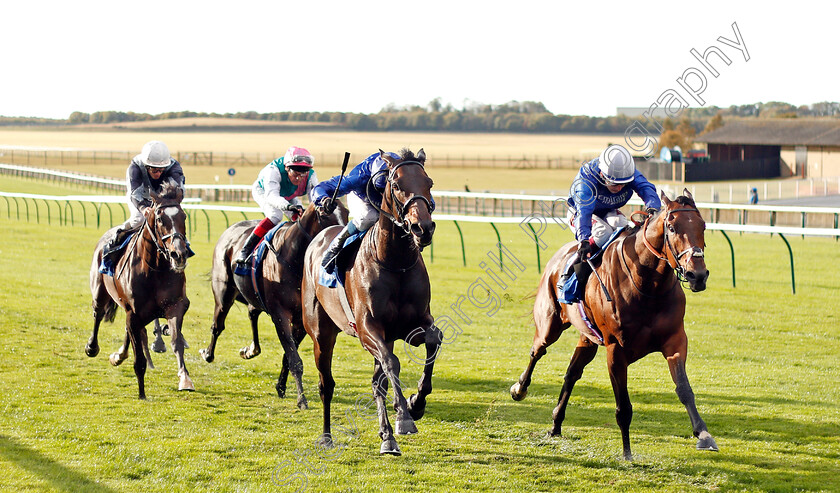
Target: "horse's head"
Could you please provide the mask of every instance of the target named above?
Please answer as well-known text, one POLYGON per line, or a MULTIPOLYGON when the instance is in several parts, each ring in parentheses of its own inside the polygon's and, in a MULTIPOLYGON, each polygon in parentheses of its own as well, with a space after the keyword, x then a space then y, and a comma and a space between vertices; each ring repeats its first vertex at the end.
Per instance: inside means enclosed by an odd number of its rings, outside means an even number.
POLYGON ((703 291, 706 287, 706 282, 710 272, 706 267, 704 257, 705 240, 704 239, 705 223, 697 208, 690 192, 685 188, 684 194, 671 202, 663 192, 661 196, 664 207, 657 218, 663 222, 664 252, 668 261, 676 271, 678 276, 687 281, 691 290, 695 292, 703 291))
POLYGON ((415 156, 409 149, 402 149, 400 159, 394 159, 380 149, 380 155, 388 164, 388 173, 386 187, 383 194, 383 211, 392 215, 396 224, 402 227, 411 234, 418 245, 424 247, 431 243, 435 228, 435 222, 430 218, 435 206, 430 191, 434 183, 426 173, 424 166, 426 158, 423 148, 415 156))
POLYGON ((146 214, 147 224, 151 229, 152 236, 158 250, 167 257, 174 271, 180 273, 185 270, 189 253, 186 236, 186 215, 181 206, 184 190, 180 185, 171 180, 162 185, 161 193, 151 192, 154 205, 148 209, 146 214))

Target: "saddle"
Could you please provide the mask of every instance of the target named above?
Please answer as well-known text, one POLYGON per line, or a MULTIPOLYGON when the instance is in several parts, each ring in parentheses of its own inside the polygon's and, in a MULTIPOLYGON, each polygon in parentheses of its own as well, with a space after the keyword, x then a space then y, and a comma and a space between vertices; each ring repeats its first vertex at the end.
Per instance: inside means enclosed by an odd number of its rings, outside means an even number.
POLYGON ((116 239, 118 242, 116 246, 109 249, 107 243, 103 250, 99 268, 100 273, 113 277, 115 273, 114 269, 122 256, 127 246, 135 234, 139 232, 139 228, 134 230, 120 230, 116 239))
MULTIPOLYGON (((579 274, 581 271, 576 264, 575 268, 564 285, 561 287, 558 299, 559 303, 570 304, 576 303, 583 299, 585 283, 579 282, 579 274)), ((615 230, 602 247, 589 258, 594 266, 599 266, 602 259, 602 254, 608 246, 616 240, 626 228, 622 227, 615 230)), ((584 264, 587 271, 590 271, 589 266, 584 264)), ((564 266, 565 270, 569 266, 564 266)))
POLYGON ((288 221, 284 221, 273 228, 259 241, 246 264, 237 264, 233 270, 234 275, 233 278, 238 290, 247 301, 252 305, 266 311, 265 307, 264 296, 260 287, 262 283, 262 264, 271 243, 274 237, 277 233, 288 221))

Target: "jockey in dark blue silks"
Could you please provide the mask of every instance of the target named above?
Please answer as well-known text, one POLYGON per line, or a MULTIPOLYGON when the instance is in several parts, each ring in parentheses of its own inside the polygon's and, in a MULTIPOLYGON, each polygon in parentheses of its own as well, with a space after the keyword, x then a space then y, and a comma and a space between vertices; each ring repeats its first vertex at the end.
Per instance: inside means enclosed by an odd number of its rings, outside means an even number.
MULTIPOLYGON (((339 186, 336 197, 348 195, 347 204, 352 219, 332 241, 324 257, 322 264, 324 268, 334 261, 346 239, 358 232, 367 230, 375 224, 379 217, 378 208, 382 202, 382 193, 386 184, 388 173, 388 163, 376 152, 354 167, 344 178, 339 185, 340 176, 335 176, 328 180, 321 182, 313 188, 311 195, 312 202, 323 209, 327 213, 332 213, 336 206, 331 199, 339 186), (370 178, 374 176, 374 183, 368 188, 370 178)), ((389 157, 399 160, 401 156, 392 152, 388 152, 389 157)))
POLYGON ((618 209, 629 201, 634 192, 642 198, 649 213, 655 213, 662 206, 655 187, 635 168, 634 160, 627 149, 619 145, 611 145, 603 151, 599 157, 583 165, 577 175, 572 185, 567 203, 568 213, 567 218, 575 233, 575 237, 580 243, 577 253, 571 257, 558 284, 561 289, 574 267, 578 275, 579 282, 585 283, 590 269, 583 261, 604 245, 615 230, 628 225, 629 221, 618 209))

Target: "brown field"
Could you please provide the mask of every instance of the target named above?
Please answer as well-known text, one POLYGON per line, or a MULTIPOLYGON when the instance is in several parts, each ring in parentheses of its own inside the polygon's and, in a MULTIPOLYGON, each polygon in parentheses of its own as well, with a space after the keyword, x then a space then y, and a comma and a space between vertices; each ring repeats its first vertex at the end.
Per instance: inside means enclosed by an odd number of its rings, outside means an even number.
MULTIPOLYGON (((416 151, 423 147, 430 160, 430 172, 438 190, 463 190, 465 185, 473 191, 497 191, 543 193, 566 191, 575 173, 573 169, 551 170, 541 169, 465 168, 433 167, 435 158, 452 161, 462 158, 496 158, 500 160, 530 158, 563 158, 577 162, 596 156, 609 142, 622 142, 622 135, 574 135, 400 132, 365 132, 326 130, 252 131, 170 131, 95 129, 39 129, 0 129, 0 146, 28 147, 73 150, 106 150, 139 152, 145 141, 156 139, 165 141, 173 152, 261 153, 260 160, 267 162, 280 155, 291 145, 309 148, 320 162, 316 162, 319 178, 324 179, 340 172, 337 163, 345 151, 351 152, 353 164, 379 149, 395 150, 406 147, 416 151)), ((237 165, 233 181, 226 174, 228 166, 196 166, 185 169, 189 183, 251 184, 263 164, 237 165)), ((124 178, 125 165, 97 165, 84 165, 80 171, 118 178, 124 178)), ((62 168, 75 169, 74 164, 68 163, 62 168)))

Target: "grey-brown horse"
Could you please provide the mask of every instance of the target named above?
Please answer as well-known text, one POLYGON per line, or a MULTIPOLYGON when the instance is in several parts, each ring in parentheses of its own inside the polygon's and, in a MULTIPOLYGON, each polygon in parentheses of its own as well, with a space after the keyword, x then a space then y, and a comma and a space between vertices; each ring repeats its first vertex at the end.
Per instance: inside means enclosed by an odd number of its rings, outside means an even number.
POLYGON ((104 246, 113 233, 113 229, 103 235, 95 247, 90 274, 90 285, 93 298, 94 329, 84 351, 92 358, 99 353, 98 330, 103 319, 113 321, 118 305, 126 311, 126 338, 119 350, 109 357, 111 364, 119 366, 128 356, 129 345, 134 349, 134 369, 138 382, 140 399, 145 399, 144 378, 147 363, 148 345, 146 325, 158 318, 166 318, 170 329, 171 342, 178 366, 179 390, 195 390, 184 362, 184 345, 181 333, 183 318, 189 306, 186 290, 185 268, 190 254, 185 234, 186 215, 182 209, 183 189, 172 182, 164 184, 160 194, 152 192, 153 205, 145 210, 145 221, 141 229, 132 239, 123 255, 114 267, 114 277, 98 272, 104 246))

